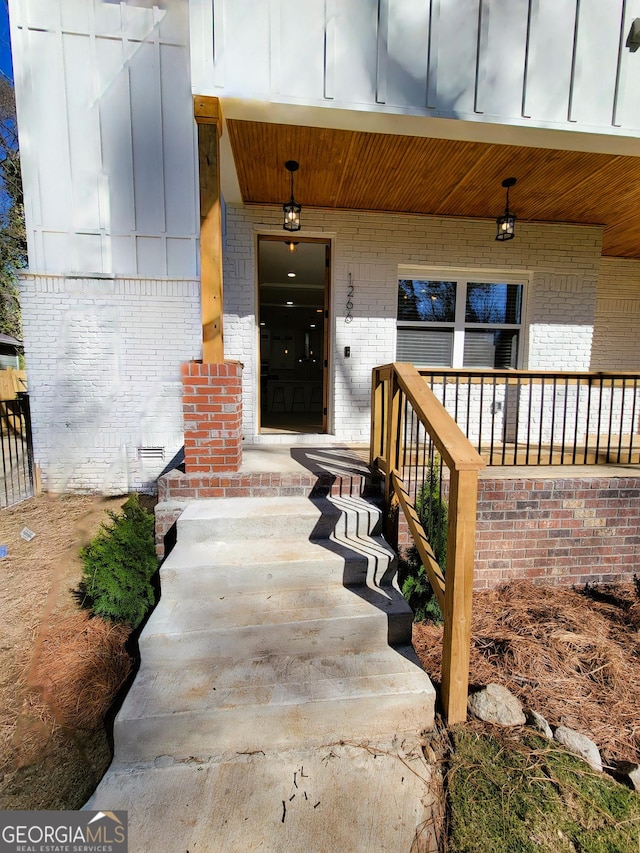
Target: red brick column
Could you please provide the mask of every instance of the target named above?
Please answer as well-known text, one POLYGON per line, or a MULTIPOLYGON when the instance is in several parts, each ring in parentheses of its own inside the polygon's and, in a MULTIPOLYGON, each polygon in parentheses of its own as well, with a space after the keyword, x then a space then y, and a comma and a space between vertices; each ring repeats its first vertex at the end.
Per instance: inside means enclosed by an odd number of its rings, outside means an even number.
POLYGON ((238 472, 242 457, 242 366, 239 362, 203 363, 193 361, 182 365, 185 467, 186 473, 238 472))

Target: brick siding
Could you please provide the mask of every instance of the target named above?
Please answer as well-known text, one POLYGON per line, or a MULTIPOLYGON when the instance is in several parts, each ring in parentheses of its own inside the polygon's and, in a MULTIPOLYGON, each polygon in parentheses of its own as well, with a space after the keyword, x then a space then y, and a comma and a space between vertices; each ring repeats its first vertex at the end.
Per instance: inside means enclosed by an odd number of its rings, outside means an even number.
MULTIPOLYGON (((475 572, 475 589, 490 588, 513 579, 524 579, 549 585, 566 585, 620 581, 630 581, 635 573, 640 573, 640 477, 585 477, 537 478, 533 473, 529 479, 482 478, 479 482, 478 495, 475 572)), ((412 543, 402 515, 399 521, 399 544, 403 549, 412 543)))
POLYGON ((640 478, 612 478, 595 476, 586 478, 497 480, 483 479, 479 482, 477 523, 475 585, 479 588, 491 587, 506 580, 517 578, 562 585, 620 580, 629 581, 637 570, 640 550, 640 478))
POLYGON ((238 362, 227 362, 219 364, 204 364, 196 360, 182 365, 185 469, 187 473, 238 472, 242 459, 242 365, 238 362))
POLYGON ((640 349, 637 338, 640 313, 640 260, 603 258, 598 281, 593 343, 590 370, 603 370, 640 371, 640 349))
MULTIPOLYGON (((602 228, 520 223, 517 239, 503 246, 493 241, 493 223, 425 217, 306 209, 303 234, 333 239, 329 411, 329 430, 339 441, 368 441, 371 367, 395 359, 398 264, 520 273, 531 281, 525 298, 524 365, 533 368, 567 370, 638 368, 633 322, 640 312, 636 294, 640 273, 640 262, 599 258, 602 228), (353 322, 345 323, 349 273, 354 287, 353 322), (344 357, 344 346, 351 347, 351 358, 344 357)), ((83 279, 25 274, 21 287, 36 459, 43 469, 45 488, 121 492, 131 489, 153 489, 156 478, 182 445, 180 364, 201 355, 201 323, 198 281, 121 278, 83 279), (164 458, 156 462, 139 458, 138 447, 164 447, 164 458)), ((282 234, 278 208, 227 206, 224 253, 225 309, 225 358, 242 361, 243 433, 245 442, 259 441, 257 411, 259 366, 256 307, 256 232, 282 234)))
POLYGON ((183 446, 181 363, 201 356, 201 314, 198 280, 164 280, 109 278, 75 278, 25 273, 20 285, 26 361, 32 413, 35 461, 41 466, 44 488, 49 491, 86 491, 125 495, 129 490, 155 491, 155 480, 183 446), (139 448, 155 448, 160 455, 150 459, 139 453, 139 448))

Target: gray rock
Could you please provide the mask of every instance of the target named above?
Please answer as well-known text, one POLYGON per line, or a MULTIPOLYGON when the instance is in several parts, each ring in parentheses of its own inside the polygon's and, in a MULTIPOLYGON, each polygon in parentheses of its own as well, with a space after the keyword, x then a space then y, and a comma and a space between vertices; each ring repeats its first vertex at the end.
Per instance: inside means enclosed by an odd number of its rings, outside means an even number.
POLYGON ((529 710, 527 713, 527 723, 532 727, 549 739, 553 741, 553 733, 546 719, 540 714, 534 710, 529 710))
POLYGON ((637 763, 623 760, 613 760, 605 762, 605 766, 609 765, 607 768, 608 772, 619 782, 633 789, 640 793, 640 767, 637 763))
POLYGON ((640 766, 636 765, 635 769, 629 772, 627 775, 634 789, 638 792, 640 792, 640 766))
POLYGON ((498 684, 489 684, 482 690, 471 695, 468 700, 468 707, 472 714, 484 721, 505 726, 525 725, 526 720, 521 703, 512 693, 503 686, 498 684))
POLYGON ((598 749, 595 743, 586 736, 564 726, 560 726, 555 731, 555 740, 562 745, 575 754, 583 758, 596 771, 602 772, 603 768, 601 757, 598 749))

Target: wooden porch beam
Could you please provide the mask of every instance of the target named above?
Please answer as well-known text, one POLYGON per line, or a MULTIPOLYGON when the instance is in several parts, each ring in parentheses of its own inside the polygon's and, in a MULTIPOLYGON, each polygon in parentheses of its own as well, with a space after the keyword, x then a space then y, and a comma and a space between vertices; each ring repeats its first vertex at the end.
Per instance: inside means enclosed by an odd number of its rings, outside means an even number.
POLYGON ((222 116, 218 97, 195 96, 194 101, 194 114, 198 129, 200 217, 200 269, 202 332, 203 347, 202 352, 203 363, 220 363, 224 362, 223 327, 222 237, 220 190, 219 140, 222 132, 222 116))

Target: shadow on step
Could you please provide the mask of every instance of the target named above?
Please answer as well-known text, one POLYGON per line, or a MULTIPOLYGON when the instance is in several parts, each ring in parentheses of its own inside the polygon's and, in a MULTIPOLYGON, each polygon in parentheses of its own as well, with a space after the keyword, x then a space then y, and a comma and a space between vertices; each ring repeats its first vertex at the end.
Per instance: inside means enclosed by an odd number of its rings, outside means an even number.
POLYGON ((365 494, 374 496, 380 493, 379 478, 377 474, 373 474, 364 456, 369 452, 363 448, 360 452, 354 449, 342 446, 320 446, 316 447, 290 447, 290 455, 299 465, 318 477, 318 482, 313 492, 313 497, 332 494, 365 494))
POLYGON ((300 465, 313 473, 328 473, 337 476, 371 476, 371 471, 364 457, 364 449, 361 455, 358 451, 344 446, 290 447, 290 455, 300 465))
MULTIPOLYGON (((337 555, 344 561, 343 586, 353 594, 363 599, 386 615, 388 645, 395 647, 411 645, 413 613, 396 584, 398 562, 397 555, 381 535, 382 509, 373 502, 358 496, 333 495, 325 497, 312 497, 314 505, 321 510, 322 516, 310 536, 315 543, 337 555), (329 517, 336 518, 336 510, 340 511, 333 531, 328 535, 325 518, 329 517)), ((417 663, 417 658, 412 655, 410 659, 417 663)))

